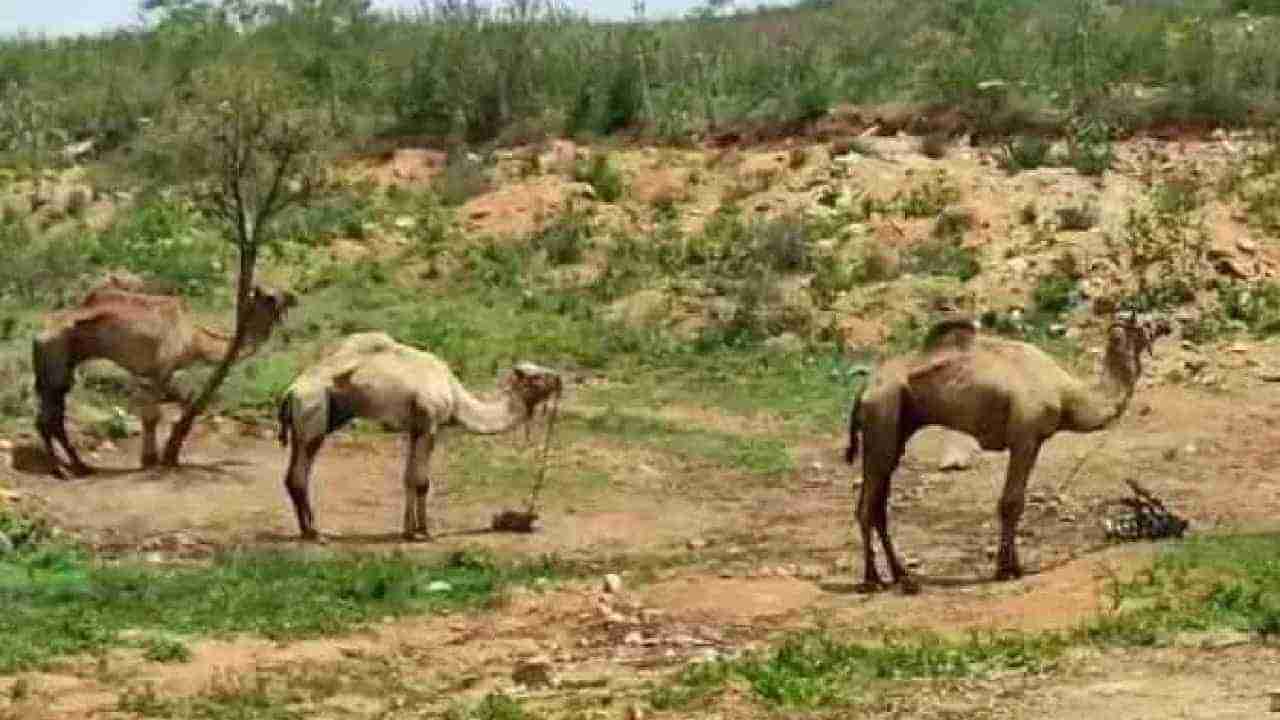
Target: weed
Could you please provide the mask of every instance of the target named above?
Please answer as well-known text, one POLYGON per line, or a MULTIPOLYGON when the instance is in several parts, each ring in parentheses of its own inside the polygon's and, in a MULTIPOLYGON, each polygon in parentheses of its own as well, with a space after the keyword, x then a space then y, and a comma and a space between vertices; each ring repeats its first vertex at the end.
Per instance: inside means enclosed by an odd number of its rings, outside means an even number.
POLYGON ((1020 208, 1018 216, 1019 222, 1024 225, 1032 225, 1036 223, 1038 219, 1038 211, 1034 201, 1029 201, 1020 208))
POLYGON ((593 156, 588 160, 580 161, 575 168, 575 180, 589 184, 595 190, 595 198, 603 202, 612 203, 622 199, 626 189, 624 178, 619 170, 613 164, 608 154, 598 154, 593 156))
POLYGON ((161 663, 185 663, 190 661, 192 656, 191 652, 187 645, 181 641, 173 638, 158 637, 149 639, 145 644, 145 651, 143 657, 149 661, 161 663))
POLYGON ((982 269, 975 250, 961 245, 952 238, 935 238, 918 243, 911 248, 904 259, 903 270, 914 274, 955 278, 963 282, 975 277, 982 269))
POLYGON ((708 667, 690 668, 677 677, 670 687, 661 688, 650 697, 657 709, 680 709, 714 694, 731 680, 741 679, 761 701, 784 708, 808 709, 852 705, 872 681, 980 677, 996 673, 1038 674, 1053 669, 1067 644, 1055 635, 975 635, 967 642, 950 642, 924 633, 905 637, 887 634, 879 644, 863 644, 840 641, 822 630, 793 636, 774 649, 708 667))
POLYGON ((902 212, 905 217, 912 218, 934 217, 959 199, 959 190, 952 184, 944 171, 940 171, 927 180, 911 188, 906 195, 896 195, 891 205, 902 212))
POLYGON ((491 188, 491 182, 480 161, 463 147, 459 146, 449 152, 444 171, 435 179, 435 191, 444 205, 454 207, 462 205, 471 199, 487 193, 491 188))
POLYGON ((1068 161, 1080 174, 1088 176, 1101 176, 1113 163, 1114 153, 1110 139, 1111 131, 1104 121, 1094 118, 1085 118, 1073 123, 1068 139, 1068 161))
POLYGON ((1057 317, 1079 302, 1080 298, 1077 281, 1071 277, 1055 274, 1041 277, 1032 293, 1032 297, 1036 311, 1050 316, 1057 317))
POLYGON ((449 709, 445 715, 446 720, 525 720, 529 716, 518 701, 502 693, 487 693, 483 699, 473 706, 469 706, 462 704, 456 704, 449 709))
MULTIPOLYGON (((546 574, 546 568, 451 568, 419 564, 399 559, 355 559, 301 560, 281 555, 224 555, 205 567, 158 572, 145 566, 91 564, 61 551, 35 554, 15 562, 0 562, 0 596, 7 610, 0 624, 7 641, 0 650, 0 672, 31 667, 47 658, 120 644, 119 631, 132 628, 187 634, 252 632, 275 639, 333 634, 388 615, 462 609, 482 602, 506 582, 520 582, 546 574), (427 592, 428 584, 442 579, 451 585, 449 592, 427 592)), ((175 659, 182 651, 165 644, 153 652, 175 659)))
POLYGON ((574 264, 582 261, 585 249, 591 241, 592 231, 589 218, 583 213, 570 207, 546 227, 534 234, 529 245, 536 251, 545 252, 548 262, 554 265, 574 264))
POLYGON ((974 221, 972 212, 961 209, 947 209, 940 213, 936 219, 932 233, 934 238, 943 239, 956 239, 961 237, 972 228, 974 221))
POLYGON ((1009 172, 1014 173, 1038 168, 1047 164, 1052 146, 1050 141, 1040 136, 1018 136, 1001 144, 999 162, 1000 166, 1009 172))

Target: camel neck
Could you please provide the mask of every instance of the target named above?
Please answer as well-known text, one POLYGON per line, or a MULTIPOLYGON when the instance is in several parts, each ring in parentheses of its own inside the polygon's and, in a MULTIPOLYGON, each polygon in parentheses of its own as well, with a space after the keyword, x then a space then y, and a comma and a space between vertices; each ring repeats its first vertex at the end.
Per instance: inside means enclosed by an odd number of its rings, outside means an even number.
POLYGON ((454 383, 455 413, 456 421, 471 432, 479 434, 496 434, 509 431, 526 418, 528 414, 523 403, 510 391, 505 392, 495 400, 489 401, 480 400, 473 395, 455 379, 454 383))
POLYGON ((1124 414, 1134 393, 1138 373, 1133 363, 1132 352, 1127 343, 1113 338, 1103 359, 1102 375, 1091 387, 1083 388, 1071 404, 1070 420, 1072 428, 1081 431, 1098 430, 1109 426, 1124 414))

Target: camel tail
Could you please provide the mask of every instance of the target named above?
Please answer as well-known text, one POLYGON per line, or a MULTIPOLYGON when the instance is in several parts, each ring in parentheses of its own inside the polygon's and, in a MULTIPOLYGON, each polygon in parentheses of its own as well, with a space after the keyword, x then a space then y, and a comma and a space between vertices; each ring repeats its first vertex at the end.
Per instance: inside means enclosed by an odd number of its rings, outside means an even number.
POLYGON ((282 400, 278 409, 278 416, 279 426, 278 439, 282 447, 287 447, 289 443, 289 438, 292 426, 292 393, 287 393, 282 400))
POLYGON ((849 428, 849 439, 845 454, 846 463, 853 464, 860 450, 860 436, 862 429, 862 425, 860 416, 861 402, 861 392, 854 396, 853 406, 850 413, 849 428))

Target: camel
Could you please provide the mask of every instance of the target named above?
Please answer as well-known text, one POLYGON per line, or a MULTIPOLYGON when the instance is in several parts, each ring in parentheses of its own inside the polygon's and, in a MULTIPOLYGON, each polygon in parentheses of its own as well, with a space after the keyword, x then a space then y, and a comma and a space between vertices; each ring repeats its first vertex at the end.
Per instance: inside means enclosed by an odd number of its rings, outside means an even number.
POLYGON ((321 540, 309 498, 310 477, 315 458, 326 436, 356 417, 371 419, 406 432, 409 443, 403 477, 405 496, 403 534, 409 540, 430 539, 426 504, 431 490, 429 463, 440 429, 456 424, 475 434, 500 434, 528 421, 539 406, 562 391, 562 381, 555 372, 527 362, 516 363, 501 384, 501 396, 489 403, 475 398, 459 381, 446 363, 431 353, 401 344, 383 332, 366 332, 347 336, 321 361, 301 373, 286 391, 279 407, 280 444, 292 447, 284 482, 297 517, 301 537, 305 540, 321 540))
MULTIPOLYGON (((158 462, 156 431, 161 415, 161 405, 168 402, 188 402, 172 385, 173 374, 196 363, 216 364, 223 360, 233 338, 197 323, 182 298, 144 293, 139 282, 112 277, 92 288, 79 307, 52 316, 46 328, 33 340, 33 366, 39 406, 37 427, 58 477, 66 478, 53 446, 56 439, 66 453, 72 472, 83 477, 93 470, 82 461, 68 437, 65 426, 66 397, 74 385, 76 367, 83 362, 106 359, 128 371, 138 382, 138 390, 131 399, 132 410, 142 421, 141 466, 152 467, 158 462)), ((258 287, 251 292, 245 342, 237 361, 257 351, 296 301, 294 294, 258 287)))
POLYGON ((850 417, 846 462, 853 464, 863 440, 863 483, 857 508, 865 565, 861 593, 883 588, 876 568, 872 531, 878 532, 893 580, 904 593, 918 592, 918 586, 901 564, 889 536, 887 506, 892 476, 913 433, 926 426, 942 426, 972 436, 985 451, 1010 451, 1005 484, 998 508, 1001 525, 996 580, 1011 580, 1022 576, 1014 538, 1024 507, 1025 488, 1043 443, 1060 431, 1089 433, 1107 429, 1125 413, 1142 370, 1141 352, 1151 354, 1154 341, 1172 331, 1167 320, 1142 320, 1128 314, 1118 316, 1109 328, 1102 377, 1091 387, 1069 374, 1042 350, 1028 343, 979 334, 972 319, 949 319, 930 329, 923 351, 915 355, 889 359, 881 365, 871 382, 855 398, 850 417))

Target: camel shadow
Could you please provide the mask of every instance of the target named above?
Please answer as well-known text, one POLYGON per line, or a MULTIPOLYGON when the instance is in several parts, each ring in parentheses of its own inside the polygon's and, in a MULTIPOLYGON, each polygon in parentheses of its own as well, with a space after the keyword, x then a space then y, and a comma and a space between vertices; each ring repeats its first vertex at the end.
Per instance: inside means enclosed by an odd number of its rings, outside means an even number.
POLYGON ((322 533, 322 541, 303 540, 296 532, 260 532, 254 538, 260 542, 285 545, 298 544, 349 545, 399 545, 406 544, 429 548, 435 546, 442 540, 489 535, 530 535, 536 532, 518 532, 506 530, 496 530, 490 527, 459 529, 433 533, 431 540, 408 540, 399 532, 362 532, 322 533))

